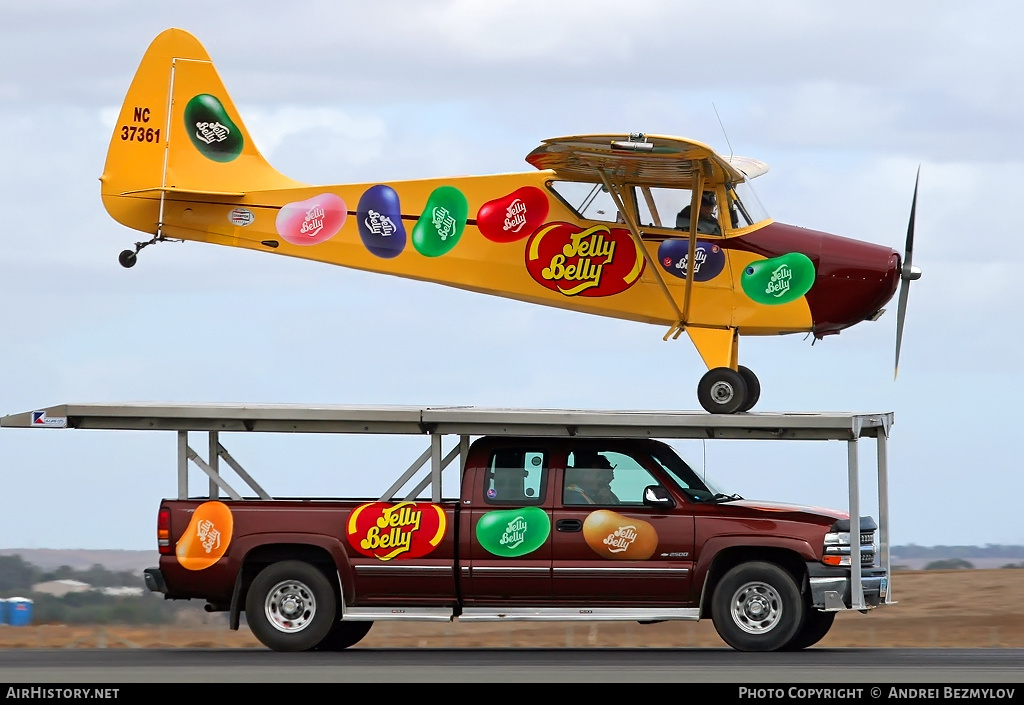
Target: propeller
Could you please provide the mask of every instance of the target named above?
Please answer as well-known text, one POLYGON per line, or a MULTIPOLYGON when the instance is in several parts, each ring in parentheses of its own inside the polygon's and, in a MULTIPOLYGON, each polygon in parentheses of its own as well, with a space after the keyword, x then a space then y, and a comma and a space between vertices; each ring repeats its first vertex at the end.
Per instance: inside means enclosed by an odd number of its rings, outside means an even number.
POLYGON ((919 268, 912 265, 913 242, 920 169, 919 165, 917 172, 905 248, 900 277, 901 280, 897 314, 895 359, 894 370, 894 381, 898 374, 898 367, 910 282, 919 279, 923 273, 919 268))

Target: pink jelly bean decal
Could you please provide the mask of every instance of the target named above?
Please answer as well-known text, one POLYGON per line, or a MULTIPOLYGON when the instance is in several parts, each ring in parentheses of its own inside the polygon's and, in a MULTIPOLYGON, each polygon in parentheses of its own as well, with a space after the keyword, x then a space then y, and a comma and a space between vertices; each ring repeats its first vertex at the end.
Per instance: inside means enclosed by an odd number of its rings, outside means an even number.
POLYGON ((307 246, 319 244, 331 238, 340 231, 347 217, 347 207, 344 201, 335 194, 325 193, 300 202, 290 203, 281 208, 277 216, 275 226, 278 234, 286 241, 292 244, 307 246))
POLYGON ((477 216, 477 225, 482 235, 493 242, 504 243, 514 242, 530 235, 545 221, 549 207, 547 197, 541 189, 531 186, 525 186, 501 198, 486 202, 479 210, 477 216))

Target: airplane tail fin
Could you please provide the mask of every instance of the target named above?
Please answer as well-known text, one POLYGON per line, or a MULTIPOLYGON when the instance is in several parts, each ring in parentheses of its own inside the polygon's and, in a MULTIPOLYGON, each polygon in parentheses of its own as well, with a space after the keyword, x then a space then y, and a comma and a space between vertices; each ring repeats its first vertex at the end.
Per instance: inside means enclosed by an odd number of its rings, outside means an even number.
POLYGON ((159 234, 165 198, 190 198, 241 199, 247 191, 293 187, 303 185, 277 172, 257 150, 205 49, 196 38, 182 29, 168 29, 156 37, 148 48, 127 93, 112 136, 101 181, 101 197, 108 212, 117 222, 144 232, 159 234))

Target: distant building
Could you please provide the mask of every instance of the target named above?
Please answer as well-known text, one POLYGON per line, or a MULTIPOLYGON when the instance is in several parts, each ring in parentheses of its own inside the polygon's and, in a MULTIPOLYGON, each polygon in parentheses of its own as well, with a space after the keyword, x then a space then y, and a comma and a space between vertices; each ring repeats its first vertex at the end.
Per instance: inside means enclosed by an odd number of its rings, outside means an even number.
POLYGON ((100 592, 105 595, 118 597, 141 596, 143 595, 144 591, 142 587, 134 587, 122 586, 120 587, 107 587, 99 588, 100 592))
POLYGON ((88 584, 81 581, 70 579, 63 579, 34 584, 31 589, 35 592, 61 597, 70 593, 90 591, 94 588, 88 584))

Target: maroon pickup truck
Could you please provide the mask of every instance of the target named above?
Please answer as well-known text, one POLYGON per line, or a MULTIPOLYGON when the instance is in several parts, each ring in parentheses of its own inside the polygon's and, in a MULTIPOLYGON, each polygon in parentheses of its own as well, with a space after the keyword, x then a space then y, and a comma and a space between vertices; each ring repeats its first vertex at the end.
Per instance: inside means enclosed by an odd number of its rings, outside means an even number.
POLYGON ((147 586, 171 599, 204 599, 210 611, 230 611, 230 627, 237 630, 242 612, 249 627, 265 646, 282 651, 335 650, 354 645, 380 620, 626 620, 644 623, 710 618, 726 644, 745 651, 797 650, 816 644, 828 631, 838 610, 871 608, 886 603, 886 562, 876 565, 876 522, 864 516, 853 534, 847 512, 754 501, 723 493, 703 479, 666 443, 650 439, 568 436, 485 436, 476 439, 465 454, 460 498, 433 501, 286 499, 168 499, 161 502, 158 518, 159 567, 146 571, 147 586))

